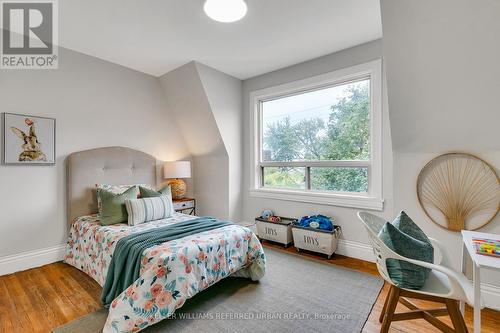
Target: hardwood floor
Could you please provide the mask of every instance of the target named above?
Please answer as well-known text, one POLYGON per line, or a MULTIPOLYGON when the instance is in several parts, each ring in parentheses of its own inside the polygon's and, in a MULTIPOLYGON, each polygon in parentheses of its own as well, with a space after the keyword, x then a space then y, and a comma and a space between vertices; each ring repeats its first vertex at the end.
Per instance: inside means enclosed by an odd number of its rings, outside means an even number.
POLYGON ((10 275, 0 276, 0 332, 23 332, 50 332, 56 327, 100 308, 100 295, 101 287, 91 278, 84 273, 62 262, 58 262, 10 275))
MULTIPOLYGON (((56 327, 100 308, 100 297, 101 287, 92 279, 82 272, 61 262, 8 275, 0 276, 0 332, 4 333, 13 332, 17 333, 32 332, 49 332, 56 327)), ((364 261, 341 256, 337 256, 329 260, 318 255, 301 252, 300 255, 323 262, 353 269, 371 274, 378 275, 375 265, 364 261)), ((423 320, 415 320, 403 322, 392 323, 390 332, 438 332, 435 328, 423 320)), ((380 326, 378 318, 389 288, 386 284, 381 292, 364 328, 363 332, 372 333, 379 332, 380 326)), ((482 313, 482 333, 500 332, 500 312, 486 309, 482 313)), ((278 245, 264 242, 265 246, 292 253, 297 254, 293 247, 286 249, 278 245)), ((469 331, 472 332, 472 309, 467 308, 465 318, 469 331)), ((428 305, 432 308, 432 302, 417 302, 419 306, 428 305)), ((405 309, 398 304, 398 310, 405 309)), ((449 323, 449 318, 441 317, 449 323)))

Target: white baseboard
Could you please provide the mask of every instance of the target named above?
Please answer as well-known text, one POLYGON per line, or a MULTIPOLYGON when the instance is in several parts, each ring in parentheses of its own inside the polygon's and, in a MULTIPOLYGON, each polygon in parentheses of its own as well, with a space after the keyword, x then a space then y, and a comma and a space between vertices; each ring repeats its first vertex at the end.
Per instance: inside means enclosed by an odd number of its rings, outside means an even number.
POLYGON ((249 228, 256 236, 257 234, 257 230, 255 220, 254 222, 240 221, 235 223, 241 226, 242 226, 249 228))
POLYGON ((344 239, 339 239, 338 248, 336 253, 353 258, 359 259, 371 262, 375 262, 375 257, 371 245, 359 242, 346 240, 344 239))
POLYGON ((61 244, 37 250, 28 251, 8 256, 0 257, 0 275, 10 274, 16 272, 63 260, 65 254, 66 244, 61 244))

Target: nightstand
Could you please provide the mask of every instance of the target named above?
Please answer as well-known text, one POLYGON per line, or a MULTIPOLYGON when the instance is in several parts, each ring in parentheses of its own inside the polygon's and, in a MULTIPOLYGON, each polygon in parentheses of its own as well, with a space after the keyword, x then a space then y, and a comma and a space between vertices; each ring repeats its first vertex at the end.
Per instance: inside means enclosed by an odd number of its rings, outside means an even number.
POLYGON ((183 198, 181 199, 173 199, 173 203, 174 209, 177 212, 186 214, 191 215, 196 215, 196 211, 195 200, 194 198, 183 198))

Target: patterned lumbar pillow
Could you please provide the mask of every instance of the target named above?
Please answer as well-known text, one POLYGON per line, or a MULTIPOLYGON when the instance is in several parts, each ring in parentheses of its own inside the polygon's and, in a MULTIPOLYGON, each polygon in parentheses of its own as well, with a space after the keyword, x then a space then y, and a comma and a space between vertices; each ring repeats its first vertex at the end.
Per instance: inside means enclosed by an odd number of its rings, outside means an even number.
POLYGON ((164 195, 172 196, 171 195, 171 186, 169 185, 157 191, 147 187, 139 186, 140 198, 145 198, 158 197, 164 195))
POLYGON ((120 194, 116 194, 101 188, 98 192, 98 197, 100 198, 101 206, 100 220, 102 225, 110 225, 118 223, 127 222, 128 217, 126 208, 124 203, 128 200, 137 198, 137 188, 134 186, 128 189, 124 192, 120 194))
POLYGON ((167 218, 173 215, 174 211, 171 196, 163 195, 162 196, 127 200, 125 203, 128 215, 128 224, 132 226, 151 221, 167 218))
MULTIPOLYGON (((392 223, 386 223, 379 233, 380 239, 392 250, 402 256, 412 259, 433 263, 434 252, 433 247, 430 241, 423 231, 418 227, 403 210, 396 219, 392 223)), ((397 286, 401 288, 414 289, 421 289, 429 275, 430 269, 425 268, 407 262, 394 259, 388 259, 386 263, 388 272, 392 282, 397 286)))

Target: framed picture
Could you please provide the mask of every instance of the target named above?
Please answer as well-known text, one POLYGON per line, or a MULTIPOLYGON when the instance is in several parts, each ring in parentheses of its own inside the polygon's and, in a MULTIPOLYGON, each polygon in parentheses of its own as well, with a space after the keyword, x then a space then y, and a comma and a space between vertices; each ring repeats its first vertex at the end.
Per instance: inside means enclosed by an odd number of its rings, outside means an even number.
POLYGON ((3 115, 3 163, 7 165, 55 165, 55 119, 25 115, 5 113, 3 115))

